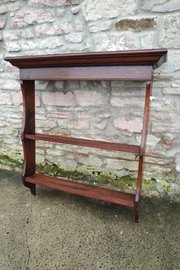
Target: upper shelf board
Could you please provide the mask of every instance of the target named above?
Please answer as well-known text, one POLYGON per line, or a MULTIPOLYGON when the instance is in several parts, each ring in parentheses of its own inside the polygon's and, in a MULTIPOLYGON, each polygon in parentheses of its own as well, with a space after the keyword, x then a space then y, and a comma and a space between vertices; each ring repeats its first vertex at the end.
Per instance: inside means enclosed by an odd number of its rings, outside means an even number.
POLYGON ((129 66, 136 65, 140 66, 141 65, 152 66, 154 69, 158 67, 163 63, 166 62, 167 49, 146 49, 144 50, 130 50, 107 52, 95 52, 73 53, 63 54, 35 56, 29 56, 9 57, 5 57, 5 60, 10 62, 13 65, 21 69, 28 68, 36 68, 59 67, 72 67, 95 66, 129 66))

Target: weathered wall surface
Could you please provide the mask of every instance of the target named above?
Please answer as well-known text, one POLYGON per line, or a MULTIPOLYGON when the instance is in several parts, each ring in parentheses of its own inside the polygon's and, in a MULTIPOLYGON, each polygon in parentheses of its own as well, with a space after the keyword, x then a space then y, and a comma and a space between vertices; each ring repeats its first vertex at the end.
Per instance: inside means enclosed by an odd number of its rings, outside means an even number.
MULTIPOLYGON (((165 0, 120 0, 108 0, 104 1, 94 0, 40 0, 16 1, 0 0, 0 133, 1 161, 5 156, 14 157, 22 157, 22 149, 19 136, 22 122, 22 102, 18 78, 18 70, 3 60, 3 56, 47 54, 86 51, 102 51, 168 47, 168 61, 155 71, 152 95, 151 111, 144 177, 144 192, 159 194, 165 192, 176 194, 180 191, 180 138, 179 134, 180 126, 180 2, 176 0, 169 1, 165 0)), ((37 92, 36 101, 37 119, 37 131, 47 133, 59 133, 67 135, 110 140, 135 144, 139 144, 142 124, 144 84, 130 82, 87 82, 83 81, 63 82, 45 82, 36 83, 37 92)), ((48 164, 52 174, 55 167, 55 175, 59 167, 67 171, 83 172, 92 176, 91 181, 97 179, 102 183, 108 183, 108 177, 112 185, 121 187, 126 184, 122 181, 127 180, 129 186, 137 171, 137 160, 135 156, 122 153, 115 153, 61 145, 38 143, 37 161, 48 164)))

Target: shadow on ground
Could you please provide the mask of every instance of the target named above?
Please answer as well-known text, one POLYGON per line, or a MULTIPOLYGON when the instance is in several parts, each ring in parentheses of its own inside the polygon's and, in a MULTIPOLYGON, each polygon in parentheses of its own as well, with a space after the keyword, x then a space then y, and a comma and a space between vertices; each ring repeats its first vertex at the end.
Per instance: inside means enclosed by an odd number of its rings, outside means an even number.
POLYGON ((21 185, 21 174, 10 171, 0 170, 0 186, 1 190, 0 203, 0 270, 52 270, 56 269, 61 270, 96 270, 100 269, 107 270, 129 270, 133 269, 138 270, 180 270, 180 209, 179 205, 167 199, 163 199, 147 198, 142 200, 141 209, 140 224, 134 224, 132 210, 128 208, 84 198, 63 193, 58 191, 46 189, 41 187, 37 188, 37 196, 31 195, 28 189, 21 185))

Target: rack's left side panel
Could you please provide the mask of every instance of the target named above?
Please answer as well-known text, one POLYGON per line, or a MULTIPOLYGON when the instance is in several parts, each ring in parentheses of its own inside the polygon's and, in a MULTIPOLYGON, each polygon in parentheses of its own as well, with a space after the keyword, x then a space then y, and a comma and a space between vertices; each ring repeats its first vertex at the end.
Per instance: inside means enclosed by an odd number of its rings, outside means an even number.
POLYGON ((23 119, 22 136, 21 134, 24 156, 24 165, 23 169, 22 180, 24 185, 30 188, 32 194, 35 195, 36 193, 36 186, 35 184, 26 182, 26 177, 31 176, 35 174, 35 140, 33 140, 25 138, 25 134, 35 134, 35 81, 33 80, 24 80, 22 81, 21 82, 21 87, 23 99, 23 119))

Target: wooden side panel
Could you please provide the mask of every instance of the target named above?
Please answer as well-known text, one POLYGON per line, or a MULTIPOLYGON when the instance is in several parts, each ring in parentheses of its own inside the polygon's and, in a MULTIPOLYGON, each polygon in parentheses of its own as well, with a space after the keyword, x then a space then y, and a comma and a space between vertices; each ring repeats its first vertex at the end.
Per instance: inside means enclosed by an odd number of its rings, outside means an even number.
POLYGON ((134 209, 135 217, 135 221, 138 222, 138 207, 140 199, 140 195, 142 182, 143 168, 143 164, 145 151, 147 135, 148 126, 149 112, 150 103, 151 85, 151 81, 147 81, 146 84, 146 88, 145 103, 144 107, 143 126, 142 135, 141 139, 140 150, 139 164, 138 168, 137 187, 136 192, 134 209))
POLYGON ((24 156, 24 163, 22 179, 24 185, 29 187, 30 188, 32 193, 35 195, 35 184, 25 182, 25 177, 33 175, 35 172, 35 141, 30 140, 25 138, 24 135, 26 133, 35 134, 35 85, 34 81, 22 81, 21 83, 21 87, 23 98, 23 121, 22 136, 22 140, 24 156))
POLYGON ((149 112, 150 104, 151 87, 151 81, 147 81, 146 84, 146 90, 145 101, 144 110, 143 123, 143 127, 141 141, 140 149, 141 148, 140 152, 141 156, 142 154, 144 155, 146 144, 147 135, 148 127, 149 112))
POLYGON ((152 66, 103 66, 101 67, 95 66, 93 67, 62 67, 40 68, 28 68, 20 69, 20 78, 23 80, 123 80, 140 81, 144 81, 151 80, 152 74, 152 66))

